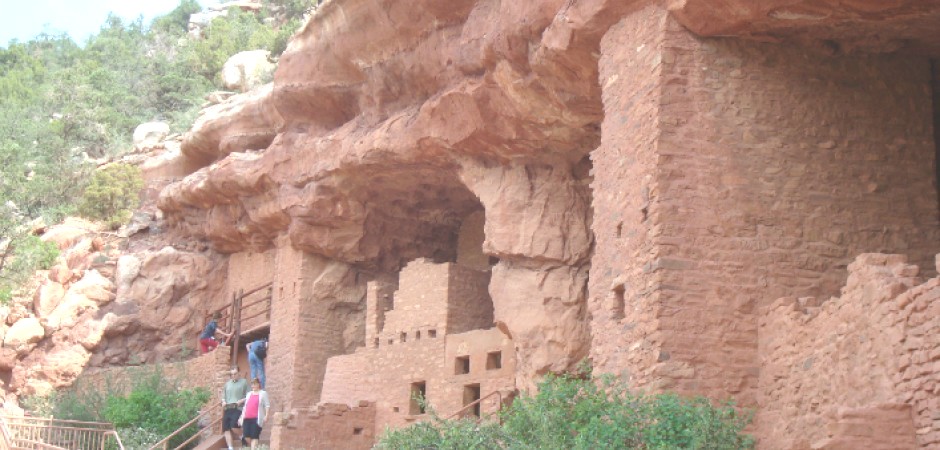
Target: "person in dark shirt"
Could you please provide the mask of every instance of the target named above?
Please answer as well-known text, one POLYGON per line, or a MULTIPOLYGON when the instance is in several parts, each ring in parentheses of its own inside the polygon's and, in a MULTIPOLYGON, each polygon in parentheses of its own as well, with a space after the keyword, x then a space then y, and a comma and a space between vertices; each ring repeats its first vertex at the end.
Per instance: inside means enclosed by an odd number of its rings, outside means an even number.
POLYGON ((227 333, 218 329, 218 320, 221 316, 220 312, 215 312, 210 321, 199 336, 199 342, 202 354, 204 354, 215 349, 219 344, 215 337, 217 334, 223 336, 227 339, 231 337, 232 333, 227 333))
POLYGON ((247 344, 246 348, 248 353, 248 357, 250 370, 250 377, 253 379, 258 379, 262 388, 264 388, 265 384, 264 359, 266 358, 267 346, 267 339, 260 339, 247 344))

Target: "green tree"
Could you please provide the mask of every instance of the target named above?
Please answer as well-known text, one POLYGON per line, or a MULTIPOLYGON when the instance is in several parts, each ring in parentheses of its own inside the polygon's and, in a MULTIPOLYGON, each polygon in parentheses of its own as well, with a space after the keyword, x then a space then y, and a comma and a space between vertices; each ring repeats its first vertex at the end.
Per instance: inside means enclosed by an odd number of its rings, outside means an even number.
POLYGON ((79 212, 86 217, 107 222, 113 228, 117 228, 131 218, 132 210, 139 205, 139 192, 143 185, 141 172, 136 166, 120 163, 115 163, 96 171, 82 196, 79 212))

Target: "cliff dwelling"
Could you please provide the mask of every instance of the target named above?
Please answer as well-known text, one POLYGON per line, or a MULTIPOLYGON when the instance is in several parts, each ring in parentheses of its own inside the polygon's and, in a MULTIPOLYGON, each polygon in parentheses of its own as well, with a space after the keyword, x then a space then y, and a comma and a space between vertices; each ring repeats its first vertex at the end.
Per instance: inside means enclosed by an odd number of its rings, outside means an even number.
POLYGON ((940 7, 930 2, 690 0, 669 2, 596 0, 513 2, 490 0, 417 1, 331 0, 319 5, 282 55, 272 83, 209 108, 185 136, 179 156, 144 174, 161 187, 158 204, 168 233, 218 256, 224 294, 207 301, 201 312, 226 311, 242 320, 240 341, 268 337, 267 388, 275 407, 270 434, 272 448, 369 449, 383 431, 426 420, 428 406, 444 416, 486 416, 547 375, 571 370, 583 361, 640 389, 730 399, 756 412, 752 431, 761 449, 850 448, 937 448, 940 444, 940 258, 940 111, 940 7), (262 312, 246 313, 249 302, 262 312))

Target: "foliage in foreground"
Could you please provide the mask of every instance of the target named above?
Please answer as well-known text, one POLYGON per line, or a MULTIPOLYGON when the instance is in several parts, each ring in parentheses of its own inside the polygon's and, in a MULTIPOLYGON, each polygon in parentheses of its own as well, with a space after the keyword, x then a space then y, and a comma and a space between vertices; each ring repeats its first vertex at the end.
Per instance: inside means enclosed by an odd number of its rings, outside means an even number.
POLYGON ((748 449, 754 446, 753 438, 741 432, 750 421, 750 415, 743 414, 730 403, 716 406, 704 398, 686 398, 673 394, 648 395, 631 393, 623 383, 606 376, 591 379, 568 376, 549 376, 539 386, 539 392, 534 396, 522 396, 502 413, 502 426, 494 421, 445 420, 431 413, 431 420, 393 431, 386 431, 377 448, 402 450, 523 449, 557 450, 580 449, 748 449))
MULTIPOLYGON (((99 386, 86 384, 79 381, 67 390, 55 392, 48 396, 27 398, 23 406, 37 416, 51 416, 59 419, 110 422, 118 429, 126 448, 147 448, 174 431, 197 415, 201 407, 208 401, 210 394, 203 388, 188 389, 181 386, 180 379, 165 376, 160 366, 133 369, 128 378, 132 380, 128 386, 109 380, 99 386)), ((194 424, 192 430, 171 441, 171 449, 197 431, 194 424)))

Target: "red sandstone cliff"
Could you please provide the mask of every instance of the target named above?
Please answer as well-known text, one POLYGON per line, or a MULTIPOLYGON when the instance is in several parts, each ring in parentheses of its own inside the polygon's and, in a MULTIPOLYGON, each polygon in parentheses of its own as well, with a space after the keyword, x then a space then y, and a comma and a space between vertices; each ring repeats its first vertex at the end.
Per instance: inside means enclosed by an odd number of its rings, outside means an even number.
MULTIPOLYGON (((584 357, 640 386, 739 399, 757 410, 763 448, 857 445, 856 425, 884 419, 903 424, 899 439, 871 445, 937 445, 936 403, 927 398, 937 371, 934 338, 912 335, 917 348, 906 348, 901 321, 922 320, 925 331, 940 328, 937 314, 915 314, 894 303, 927 304, 936 291, 935 278, 922 284, 902 262, 868 255, 849 267, 859 253, 906 253, 928 278, 936 273, 933 256, 940 251, 937 208, 932 59, 940 56, 940 4, 934 1, 736 0, 633 1, 591 0, 409 2, 334 0, 322 5, 298 34, 280 62, 272 85, 233 97, 207 110, 183 140, 181 152, 151 165, 151 175, 167 182, 157 201, 172 236, 211 243, 212 251, 231 255, 228 273, 276 283, 271 339, 280 344, 270 361, 280 374, 271 383, 285 410, 311 408, 318 401, 327 359, 365 345, 362 319, 368 281, 396 279, 405 264, 418 258, 460 263, 461 229, 470 218, 484 216, 478 262, 492 271, 488 286, 495 324, 515 345, 515 386, 526 388, 542 373, 565 370, 584 357), (856 337, 857 305, 841 306, 858 298, 892 323, 873 321, 895 337, 879 342, 878 380, 846 376, 838 393, 812 383, 830 377, 799 348, 800 342, 825 342, 827 325, 850 328, 838 336, 856 337), (780 297, 825 298, 838 294, 848 278, 847 292, 819 312, 780 297), (852 383, 883 384, 892 392, 863 401, 850 395, 852 383), (812 384, 827 404, 815 404, 799 387, 812 384), (904 286, 876 299, 865 293, 887 286, 904 286), (814 381, 792 371, 799 362, 814 381), (915 363, 901 363, 907 353, 918 355, 915 363), (774 424, 786 416, 792 427, 774 424)), ((189 317, 193 305, 216 295, 210 288, 191 300, 130 282, 122 285, 166 313, 143 322, 189 317)), ((217 257, 199 253, 180 264, 206 274, 217 257)), ((138 278, 161 279, 165 272, 142 269, 138 278)), ((839 352, 827 348, 819 354, 844 365, 839 352)), ((198 283, 187 279, 170 284, 198 291, 198 283)))

